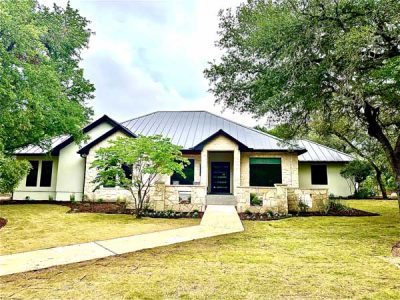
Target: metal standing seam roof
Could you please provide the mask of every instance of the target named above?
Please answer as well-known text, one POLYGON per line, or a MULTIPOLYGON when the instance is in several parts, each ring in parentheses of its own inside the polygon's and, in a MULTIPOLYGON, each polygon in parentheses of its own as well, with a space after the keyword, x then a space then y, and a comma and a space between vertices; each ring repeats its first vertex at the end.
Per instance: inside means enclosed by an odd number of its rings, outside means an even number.
POLYGON ((307 140, 298 140, 297 143, 300 146, 308 150, 307 152, 302 154, 297 157, 300 162, 348 162, 354 159, 352 156, 345 153, 329 147, 307 140))
POLYGON ((171 142, 182 147, 185 150, 190 150, 212 135, 221 130, 242 143, 251 150, 275 150, 279 151, 286 150, 304 150, 304 148, 296 146, 292 146, 273 136, 229 120, 206 111, 157 111, 152 113, 123 122, 121 124, 137 135, 154 135, 159 134, 171 139, 171 142))
MULTIPOLYGON (((308 151, 298 156, 300 162, 348 162, 354 159, 352 156, 332 148, 313 142, 306 140, 299 140, 294 143, 296 146, 291 145, 276 137, 205 111, 157 111, 152 113, 142 116, 120 123, 111 120, 117 124, 120 124, 136 135, 149 135, 160 134, 171 139, 172 142, 183 147, 186 150, 190 150, 211 136, 219 131, 223 131, 252 150, 275 150, 279 151, 296 150, 306 150, 308 151)), ((49 153, 49 149, 44 149, 38 146, 28 146, 18 150, 14 154, 21 155, 39 155, 49 153)), ((65 135, 52 139, 51 150, 60 145, 72 136, 65 135)), ((105 116, 88 125, 88 127, 97 122, 110 119, 106 116, 105 116)))
MULTIPOLYGON (((16 152, 15 150, 15 154, 20 155, 36 155, 34 154, 40 155, 49 153, 49 149, 44 149, 39 146, 35 145, 29 145, 25 147, 17 150, 16 152)), ((51 144, 50 150, 61 144, 69 138, 70 138, 70 135, 62 135, 64 136, 57 137, 52 139, 51 144)))

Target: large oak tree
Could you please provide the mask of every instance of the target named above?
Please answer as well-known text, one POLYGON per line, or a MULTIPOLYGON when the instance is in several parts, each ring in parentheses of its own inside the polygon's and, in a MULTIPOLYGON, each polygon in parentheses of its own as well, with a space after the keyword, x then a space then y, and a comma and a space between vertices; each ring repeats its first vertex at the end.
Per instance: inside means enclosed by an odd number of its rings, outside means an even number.
POLYGON ((88 121, 92 113, 86 102, 93 97, 94 87, 83 75, 83 71, 79 64, 81 60, 81 51, 88 46, 89 37, 92 33, 88 26, 89 22, 68 4, 65 9, 54 5, 53 9, 40 5, 35 0, 1 0, 0 5, 0 192, 7 192, 11 190, 27 170, 27 164, 20 163, 12 157, 12 153, 17 149, 31 144, 48 147, 52 138, 65 134, 71 134, 77 137, 81 137, 81 129, 88 121))
POLYGON ((212 62, 205 73, 211 84, 211 90, 219 101, 231 108, 252 113, 257 116, 272 115, 282 124, 286 125, 288 136, 302 135, 307 133, 312 126, 323 126, 323 134, 337 134, 349 139, 357 132, 369 135, 375 142, 375 146, 384 152, 398 183, 400 196, 400 0, 287 0, 267 1, 259 0, 248 2, 239 6, 236 11, 228 10, 220 11, 220 25, 218 46, 225 51, 220 60, 212 62))

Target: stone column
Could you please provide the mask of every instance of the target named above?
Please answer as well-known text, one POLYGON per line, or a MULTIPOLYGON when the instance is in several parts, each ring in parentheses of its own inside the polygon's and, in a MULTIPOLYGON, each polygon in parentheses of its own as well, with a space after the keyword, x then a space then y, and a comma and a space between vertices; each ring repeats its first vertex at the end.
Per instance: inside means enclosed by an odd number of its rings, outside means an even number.
POLYGON ((277 202, 278 212, 281 213, 287 214, 288 212, 288 204, 287 189, 287 185, 285 184, 275 184, 276 192, 276 198, 277 202))
POLYGON ((240 186, 241 170, 241 153, 239 149, 235 149, 234 151, 233 166, 233 194, 236 195, 238 194, 238 189, 236 188, 240 186))
POLYGON ((207 150, 202 150, 201 155, 201 173, 200 184, 203 186, 208 187, 208 154, 207 150))

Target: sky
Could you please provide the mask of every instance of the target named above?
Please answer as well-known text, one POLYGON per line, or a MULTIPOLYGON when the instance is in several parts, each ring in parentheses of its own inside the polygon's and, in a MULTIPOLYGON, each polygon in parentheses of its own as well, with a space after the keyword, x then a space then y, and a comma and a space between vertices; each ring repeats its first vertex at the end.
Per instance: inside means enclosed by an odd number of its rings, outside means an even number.
MULTIPOLYGON (((91 102, 97 118, 105 113, 119 122, 158 110, 205 110, 218 114, 222 113, 223 105, 215 105, 213 95, 208 92, 208 82, 202 74, 209 62, 220 57, 222 51, 213 45, 217 39, 218 21, 218 10, 230 7, 235 8, 240 4, 240 0, 74 0, 70 0, 71 6, 79 10, 82 15, 91 21, 90 28, 96 33, 90 38, 89 48, 84 51, 82 65, 86 76, 96 87, 95 100, 91 102)), ((260 123, 247 114, 238 114, 228 109, 223 112, 223 116, 249 126, 253 126, 260 123)), ((41 4, 49 6, 54 2, 61 6, 66 6, 67 0, 39 0, 41 4)))

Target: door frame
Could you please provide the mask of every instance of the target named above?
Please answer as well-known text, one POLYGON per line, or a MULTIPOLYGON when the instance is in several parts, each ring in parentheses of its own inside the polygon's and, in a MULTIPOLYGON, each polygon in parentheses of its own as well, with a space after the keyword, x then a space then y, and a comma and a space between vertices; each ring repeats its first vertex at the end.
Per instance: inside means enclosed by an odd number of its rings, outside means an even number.
POLYGON ((212 161, 211 163, 210 182, 211 186, 210 189, 210 193, 213 194, 220 194, 224 195, 231 194, 231 173, 230 175, 231 170, 231 166, 230 162, 220 162, 212 161), (226 165, 228 166, 227 171, 227 192, 215 192, 213 188, 213 166, 215 166, 216 165, 226 165))

